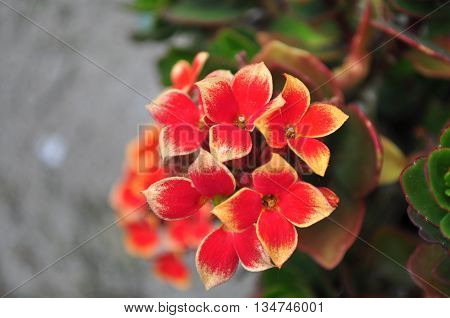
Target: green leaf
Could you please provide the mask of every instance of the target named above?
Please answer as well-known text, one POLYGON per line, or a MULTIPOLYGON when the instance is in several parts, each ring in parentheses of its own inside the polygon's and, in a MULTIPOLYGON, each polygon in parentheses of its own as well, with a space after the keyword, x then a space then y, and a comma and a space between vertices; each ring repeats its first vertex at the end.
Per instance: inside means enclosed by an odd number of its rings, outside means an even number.
POLYGON ((337 104, 342 103, 343 99, 342 91, 338 87, 331 71, 315 56, 308 52, 285 44, 279 41, 271 41, 263 46, 262 50, 253 58, 253 62, 264 62, 272 72, 288 73, 301 79, 310 90, 313 96, 313 100, 335 99, 337 104))
POLYGON ((217 63, 219 68, 236 68, 238 67, 235 56, 240 52, 244 51, 250 60, 258 51, 260 47, 256 41, 254 35, 249 30, 226 28, 221 30, 211 42, 210 42, 208 50, 211 55, 211 59, 217 63))
POLYGON ((440 145, 443 147, 450 147, 450 126, 448 127, 446 127, 440 137, 440 145))
POLYGON ((428 186, 425 173, 426 162, 426 158, 419 158, 410 166, 406 168, 401 177, 401 182, 406 198, 410 205, 434 225, 439 226, 440 221, 446 213, 436 202, 428 186))
POLYGON ((441 220, 440 225, 441 233, 448 239, 450 239, 450 213, 446 213, 448 214, 441 220))
POLYGON ((433 78, 450 79, 450 63, 438 59, 427 55, 419 51, 415 50, 410 50, 404 55, 410 61, 417 72, 424 76, 433 78))
POLYGON ((191 1, 184 0, 176 3, 163 12, 163 17, 168 20, 176 24, 184 25, 203 26, 220 26, 228 24, 237 20, 242 17, 245 7, 240 8, 232 4, 226 2, 204 1, 191 1))
POLYGON ((408 216, 413 224, 419 228, 419 234, 421 238, 428 242, 433 243, 438 243, 447 248, 450 248, 450 240, 445 237, 442 233, 439 227, 426 220, 424 216, 410 206, 407 211, 408 216))
POLYGON ((450 186, 447 186, 444 178, 446 174, 450 171, 450 148, 440 148, 431 152, 428 158, 428 175, 430 187, 437 202, 441 208, 450 211, 450 197, 445 194, 446 190, 450 188, 450 186))
POLYGON ((150 12, 155 11, 161 10, 163 8, 168 4, 169 4, 170 0, 134 0, 132 3, 127 5, 129 8, 138 11, 150 12))
POLYGON ((344 125, 336 132, 325 140, 331 151, 330 167, 328 173, 330 176, 332 189, 336 186, 342 188, 355 198, 363 197, 377 185, 382 163, 381 144, 371 122, 356 105, 351 105, 343 110, 346 114, 350 116, 344 125))

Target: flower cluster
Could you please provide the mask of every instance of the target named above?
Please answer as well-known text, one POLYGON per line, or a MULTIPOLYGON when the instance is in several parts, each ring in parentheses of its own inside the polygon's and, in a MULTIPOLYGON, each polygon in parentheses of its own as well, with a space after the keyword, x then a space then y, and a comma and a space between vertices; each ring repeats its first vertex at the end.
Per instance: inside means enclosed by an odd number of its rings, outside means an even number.
POLYGON ((318 175, 324 176, 329 162, 330 150, 319 138, 329 135, 343 125, 348 116, 337 107, 324 103, 310 104, 310 92, 300 80, 285 73, 285 85, 281 92, 273 98, 272 75, 264 63, 246 65, 233 75, 229 71, 219 70, 207 75, 203 80, 195 82, 199 72, 198 65, 203 64, 207 55, 201 52, 196 58, 192 69, 183 62, 184 72, 176 71, 171 74, 187 74, 182 89, 172 88, 164 92, 147 107, 154 119, 163 126, 160 137, 160 147, 163 160, 183 156, 192 158, 186 171, 160 180, 150 185, 144 193, 150 208, 162 220, 184 220, 197 217, 204 207, 212 203, 214 207, 211 212, 221 222, 220 226, 205 237, 197 250, 196 267, 207 290, 232 278, 239 262, 249 271, 262 271, 274 266, 281 267, 293 253, 298 243, 297 228, 307 227, 329 216, 338 205, 339 198, 332 190, 315 186, 302 180, 295 168, 290 165, 282 153, 289 149, 318 175), (250 182, 242 184, 233 170, 234 164, 262 146, 253 137, 261 133, 270 152, 267 160, 261 159, 258 167, 248 167, 250 182))
POLYGON ((117 222, 124 232, 124 245, 128 253, 133 256, 153 261, 153 272, 158 277, 179 289, 184 289, 190 286, 191 277, 189 269, 183 260, 183 254, 189 250, 196 249, 202 240, 213 228, 211 213, 211 205, 205 205, 194 218, 169 222, 160 220, 149 210, 142 192, 154 183, 164 178, 166 174, 160 164, 160 155, 158 147, 159 128, 155 125, 145 126, 139 137, 131 141, 127 147, 123 175, 113 188, 110 199, 111 205, 116 212, 117 222))

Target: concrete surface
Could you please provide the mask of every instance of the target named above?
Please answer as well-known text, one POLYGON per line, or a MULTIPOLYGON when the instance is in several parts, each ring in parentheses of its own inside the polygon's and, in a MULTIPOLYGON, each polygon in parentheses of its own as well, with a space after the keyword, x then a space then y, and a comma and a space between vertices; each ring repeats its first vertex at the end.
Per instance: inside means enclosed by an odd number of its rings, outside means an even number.
MULTIPOLYGON (((124 146, 136 133, 138 124, 147 122, 149 118, 144 108, 146 100, 57 41, 5 6, 2 2, 6 2, 80 51, 103 67, 150 97, 155 97, 160 89, 154 62, 164 51, 164 44, 134 44, 129 39, 129 32, 137 25, 137 17, 123 9, 119 0, 0 0, 0 295, 6 293, 115 220, 107 204, 108 190, 120 171, 124 146)), ((170 287, 156 280, 148 272, 148 264, 144 261, 130 258, 122 248, 120 230, 112 227, 51 268, 12 293, 8 297, 186 297, 205 296, 238 297, 252 296, 258 275, 239 272, 230 283, 206 293, 196 275, 193 289, 187 293, 177 292, 170 287)))

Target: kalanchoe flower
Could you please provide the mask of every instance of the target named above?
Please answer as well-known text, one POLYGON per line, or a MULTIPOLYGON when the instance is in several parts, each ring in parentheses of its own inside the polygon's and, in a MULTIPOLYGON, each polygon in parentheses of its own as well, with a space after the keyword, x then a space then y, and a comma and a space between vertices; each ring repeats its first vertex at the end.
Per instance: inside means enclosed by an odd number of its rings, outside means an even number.
POLYGON ((280 267, 291 255, 297 246, 297 232, 294 226, 301 227, 307 227, 330 215, 336 207, 339 199, 329 188, 317 188, 308 183, 300 181, 296 172, 280 155, 273 153, 270 161, 264 165, 254 170, 252 176, 254 189, 244 188, 238 191, 231 197, 214 208, 212 212, 233 232, 238 232, 247 228, 256 222, 256 232, 260 241, 276 266, 280 267))
POLYGON ((250 225, 249 227, 240 232, 232 232, 224 226, 220 227, 205 238, 197 250, 196 259, 196 265, 201 279, 207 289, 211 288, 227 281, 234 275, 239 261, 246 270, 255 272, 264 270, 273 267, 268 256, 260 242, 256 233, 256 229, 254 225, 250 225))
POLYGON ((191 274, 189 269, 179 254, 170 252, 167 252, 157 257, 154 263, 153 271, 158 278, 169 283, 173 286, 180 290, 185 290, 190 287, 191 278, 191 274))
POLYGON ((219 162, 209 153, 201 148, 199 155, 190 167, 188 172, 189 178, 183 177, 172 177, 164 179, 151 185, 147 190, 143 192, 147 199, 149 206, 156 215, 165 220, 176 220, 186 218, 193 215, 207 202, 208 198, 212 198, 217 195, 221 195, 225 196, 230 195, 234 192, 236 184, 233 176, 226 166, 219 162))
POLYGON ((160 150, 163 158, 168 157, 184 155, 189 154, 198 150, 207 135, 201 112, 190 97, 181 91, 175 89, 171 89, 161 94, 153 103, 147 105, 147 108, 155 120, 164 126, 160 135, 160 150))
POLYGON ((172 83, 173 88, 181 90, 186 93, 190 91, 193 86, 193 84, 197 81, 198 77, 202 70, 205 63, 209 56, 208 52, 199 52, 194 58, 191 66, 186 60, 179 60, 173 67, 171 71, 170 76, 172 83))
POLYGON ((157 230, 158 230, 159 220, 155 217, 151 215, 147 215, 141 219, 136 221, 126 223, 124 226, 124 246, 129 254, 135 257, 147 259, 155 256, 160 242, 157 230))
POLYGON ((285 102, 280 108, 275 107, 270 109, 254 123, 265 137, 268 144, 274 148, 281 148, 287 145, 318 175, 323 176, 327 168, 330 156, 330 152, 327 146, 316 138, 324 137, 334 132, 347 120, 348 116, 335 106, 321 103, 317 103, 310 106, 310 95, 308 90, 304 84, 295 77, 285 74, 286 82, 281 95, 285 102))
POLYGON ((218 160, 222 162, 243 157, 250 153, 252 147, 252 143, 250 133, 254 128, 254 121, 269 107, 273 107, 273 103, 281 103, 282 99, 277 99, 272 103, 269 103, 272 95, 272 78, 271 74, 263 62, 246 66, 239 70, 231 80, 228 76, 220 76, 220 73, 215 76, 208 77, 201 81, 196 83, 200 96, 200 102, 206 115, 215 125, 210 128, 209 135, 209 143, 211 152, 218 160))

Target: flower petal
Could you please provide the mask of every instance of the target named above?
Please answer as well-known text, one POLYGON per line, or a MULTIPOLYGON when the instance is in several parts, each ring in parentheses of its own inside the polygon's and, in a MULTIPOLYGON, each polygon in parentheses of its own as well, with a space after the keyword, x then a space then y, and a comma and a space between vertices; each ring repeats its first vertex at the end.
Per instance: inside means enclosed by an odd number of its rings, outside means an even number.
POLYGON ((191 275, 188 267, 182 260, 179 256, 172 253, 166 253, 159 256, 155 261, 154 267, 153 271, 157 277, 169 283, 174 287, 180 290, 185 290, 190 287, 191 281, 191 275))
POLYGON ((298 138, 294 139, 289 139, 288 143, 290 147, 313 171, 315 173, 321 176, 324 176, 327 169, 330 157, 330 151, 328 147, 323 143, 318 140, 314 139, 306 138, 298 138))
POLYGON ((270 72, 263 62, 259 63, 253 64, 241 68, 235 75, 232 84, 232 89, 235 98, 239 106, 239 115, 243 115, 247 121, 251 118, 253 114, 258 113, 269 101, 272 95, 273 87, 272 80, 272 76, 270 72))
POLYGON ((276 211, 267 210, 263 210, 259 218, 256 226, 257 228, 257 234, 260 241, 276 266, 280 268, 283 264, 292 254, 296 248, 298 239, 297 232, 295 228, 283 215, 276 211))
POLYGON ((279 203, 280 211, 290 222, 299 227, 307 227, 329 216, 334 211, 335 207, 331 206, 327 199, 319 189, 306 182, 298 182, 290 187, 289 190, 279 195, 279 203))
POLYGON ((325 197, 331 206, 335 208, 337 207, 340 200, 338 196, 330 189, 325 187, 318 187, 318 188, 322 193, 325 197))
POLYGON ((164 179, 153 184, 146 190, 143 192, 152 211, 159 217, 166 220, 173 220, 182 219, 190 216, 197 212, 205 202, 204 197, 195 189, 191 180, 181 177, 173 177, 164 179))
POLYGON ((205 78, 217 77, 221 77, 225 79, 226 79, 230 84, 233 78, 233 74, 228 70, 218 69, 208 74, 205 78))
POLYGON ((172 83, 172 87, 176 89, 180 89, 181 90, 191 85, 192 78, 191 73, 192 73, 191 69, 191 65, 185 60, 180 60, 173 66, 171 70, 170 77, 172 83))
POLYGON ((189 97, 181 91, 173 89, 170 89, 159 96, 154 102, 147 105, 148 110, 156 121, 164 125, 169 125, 182 123, 189 124, 196 126, 198 125, 200 117, 199 109, 189 97))
POLYGON ((257 236, 256 231, 256 225, 252 225, 240 233, 233 233, 234 239, 234 246, 239 258, 242 265, 246 270, 254 272, 261 271, 268 269, 273 267, 269 256, 264 249, 257 236))
POLYGON ((338 108, 334 106, 326 104, 320 104, 319 103, 311 105, 311 106, 297 125, 296 130, 299 135, 303 137, 315 138, 322 137, 329 135, 342 126, 349 116, 338 108))
POLYGON ((284 74, 286 82, 281 94, 285 101, 285 105, 281 110, 282 114, 283 122, 289 125, 293 125, 300 121, 300 120, 306 112, 309 106, 310 100, 310 96, 309 91, 305 85, 298 79, 288 74, 284 74))
POLYGON ((233 234, 224 230, 222 226, 204 238, 197 251, 196 258, 196 266, 201 279, 206 289, 209 289, 227 281, 234 275, 238 264, 238 257, 235 251, 233 241, 233 234))
POLYGON ((186 155, 194 152, 198 150, 206 136, 206 133, 191 125, 187 124, 177 124, 175 125, 167 126, 162 129, 160 135, 160 140, 159 142, 161 155, 163 158, 177 156, 186 155))
POLYGON ((227 226, 227 228, 233 231, 241 231, 256 222, 261 211, 262 207, 261 195, 255 191, 248 188, 241 189, 229 198, 215 207, 211 212, 215 215, 227 226))
POLYGON ((234 96, 228 79, 223 77, 213 76, 215 77, 209 77, 195 84, 198 89, 200 98, 199 98, 206 115, 215 123, 232 123, 238 118, 238 105, 234 96))
MULTIPOLYGON (((250 116, 250 117, 246 123, 246 129, 250 131, 253 131, 255 123, 255 121, 265 113, 270 113, 274 110, 279 110, 284 106, 285 102, 284 98, 283 98, 280 93, 276 98, 273 99, 264 106, 250 116)), ((284 125, 280 125, 283 127, 284 129, 284 125)))
POLYGON ((276 194, 285 191, 294 183, 297 181, 298 177, 297 173, 293 167, 277 153, 272 153, 272 157, 270 161, 254 170, 252 174, 253 184, 254 188, 259 192, 263 194, 276 194))
POLYGON ((254 124, 257 128, 263 135, 268 145, 273 148, 281 148, 286 146, 287 142, 285 128, 286 130, 286 126, 282 119, 281 109, 277 108, 269 110, 257 119, 254 124))
POLYGON ((126 249, 129 254, 137 257, 146 259, 152 257, 155 253, 157 249, 159 241, 156 225, 157 223, 150 218, 145 218, 138 221, 131 223, 127 224, 124 229, 125 230, 124 243, 126 249))
POLYGON ((191 85, 196 81, 202 70, 204 66, 204 65, 209 57, 209 53, 207 52, 202 51, 202 52, 197 53, 193 60, 192 64, 191 75, 192 84, 191 85))
POLYGON ((252 146, 252 140, 249 132, 233 125, 219 124, 210 128, 210 138, 209 136, 211 154, 221 162, 244 157, 250 153, 252 146))
POLYGON ((234 192, 236 185, 234 177, 227 167, 216 159, 208 152, 202 149, 200 149, 199 155, 189 168, 189 176, 197 190, 202 194, 209 197, 212 197, 216 195, 230 195, 234 192))

